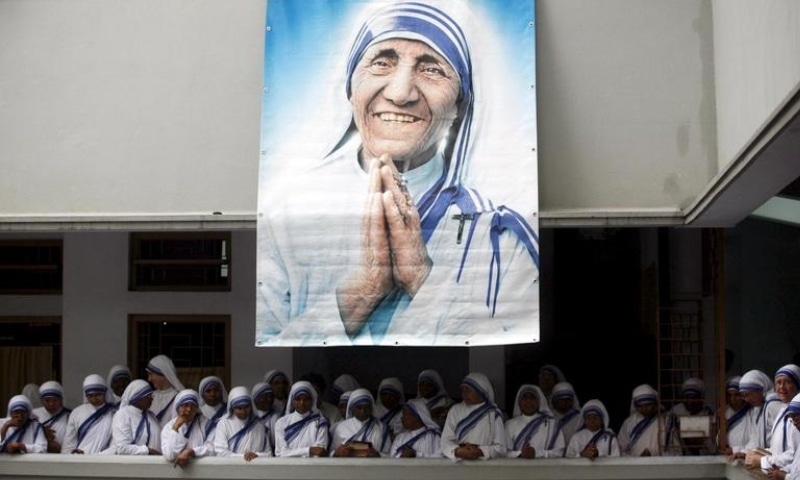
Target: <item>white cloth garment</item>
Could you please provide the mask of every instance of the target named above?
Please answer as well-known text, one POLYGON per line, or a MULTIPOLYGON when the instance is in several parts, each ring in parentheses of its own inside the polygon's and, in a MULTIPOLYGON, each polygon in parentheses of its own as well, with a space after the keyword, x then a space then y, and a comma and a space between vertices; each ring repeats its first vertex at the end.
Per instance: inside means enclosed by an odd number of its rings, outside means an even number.
POLYGON ((361 116, 349 102, 319 107, 319 118, 338 117, 322 127, 332 138, 315 142, 317 153, 294 142, 267 142, 268 153, 262 161, 258 219, 257 318, 256 334, 259 345, 469 345, 484 345, 535 340, 538 336, 538 238, 533 224, 535 169, 523 167, 532 158, 528 140, 518 136, 527 124, 519 95, 509 96, 509 75, 503 75, 503 64, 485 65, 504 56, 502 48, 485 55, 472 55, 470 50, 489 48, 496 39, 472 16, 467 2, 447 2, 436 6, 414 2, 414 16, 402 2, 374 2, 381 11, 365 23, 352 47, 344 49, 353 56, 338 76, 329 81, 342 84, 342 100, 352 93, 343 85, 359 73, 352 71, 365 49, 384 39, 420 41, 444 57, 458 74, 460 98, 453 109, 456 117, 449 132, 441 132, 440 151, 431 157, 415 159, 416 167, 402 174, 420 217, 432 269, 413 298, 398 288, 386 296, 354 339, 346 336, 337 302, 336 288, 361 259, 361 225, 369 190, 369 177, 359 163, 360 136, 351 119, 361 116), (503 127, 513 117, 516 126, 503 127), (422 26, 420 18, 431 19, 422 26), (491 126, 482 123, 491 118, 491 126))
POLYGON ((403 409, 414 415, 422 422, 423 426, 412 431, 404 430, 396 436, 389 450, 390 457, 400 457, 403 449, 408 448, 414 449, 415 458, 437 458, 442 456, 441 451, 441 434, 439 426, 432 419, 425 399, 421 398, 414 398, 405 403, 403 409))
POLYGON ((152 393, 152 387, 144 380, 138 379, 131 382, 123 393, 118 411, 114 415, 112 423, 112 436, 111 447, 117 455, 148 455, 151 448, 160 451, 160 439, 161 427, 154 414, 148 410, 144 411, 133 405, 140 399, 152 393))
POLYGON ((477 392, 484 398, 484 402, 476 405, 468 405, 462 401, 452 406, 448 412, 442 434, 442 454, 454 461, 459 461, 454 452, 462 442, 477 445, 483 453, 482 460, 505 457, 506 451, 506 439, 503 416, 494 401, 494 390, 488 378, 484 374, 472 372, 462 382, 477 392))
POLYGON ((9 400, 7 412, 7 417, 0 425, 0 432, 4 424, 11 421, 12 412, 22 408, 28 412, 28 419, 26 423, 19 427, 12 426, 8 428, 0 439, 0 452, 4 452, 7 445, 12 442, 19 442, 25 445, 26 453, 45 453, 47 450, 47 440, 40 423, 31 415, 33 407, 30 399, 24 395, 16 395, 9 400))
POLYGON ((624 421, 617 436, 622 456, 641 456, 646 449, 653 456, 678 455, 682 454, 677 434, 674 428, 668 428, 672 423, 668 421, 667 413, 658 413, 662 409, 656 390, 644 383, 633 390, 630 415, 624 421), (653 417, 647 418, 636 411, 635 405, 643 401, 655 402, 657 406, 657 412, 653 417))
MULTIPOLYGON (((550 404, 556 421, 557 427, 563 434, 565 442, 568 444, 572 436, 577 430, 581 422, 581 417, 580 413, 581 407, 579 400, 572 384, 566 381, 562 381, 555 384, 550 395, 550 404), (559 412, 553 407, 554 401, 563 398, 573 399, 571 408, 564 412, 559 412)), ((550 366, 550 368, 558 368, 556 367, 550 366)))
POLYGON ((52 414, 43 406, 34 409, 32 414, 44 428, 52 430, 56 441, 60 444, 63 444, 67 423, 71 410, 63 404, 64 398, 64 393, 63 388, 59 382, 53 381, 46 381, 39 388, 39 398, 43 400, 48 397, 57 397, 61 399, 62 403, 62 407, 52 414))
POLYGON ((251 395, 246 387, 236 386, 229 392, 228 415, 219 421, 216 428, 213 441, 215 456, 232 457, 244 457, 245 453, 252 452, 261 457, 273 457, 272 447, 265 423, 255 416, 251 395), (249 404, 251 408, 250 416, 243 420, 236 417, 234 413, 235 407, 249 404))
POLYGON ((587 446, 592 442, 596 446, 598 457, 619 457, 621 454, 618 442, 614 431, 609 428, 610 419, 607 410, 602 402, 596 399, 588 400, 582 408, 579 416, 581 420, 580 425, 577 431, 572 437, 569 442, 564 456, 568 458, 578 458, 587 446), (586 428, 582 417, 589 412, 599 414, 603 422, 601 428, 597 431, 591 431, 586 428))
POLYGON ((275 428, 275 457, 310 457, 309 447, 320 447, 327 450, 329 441, 329 423, 317 407, 317 396, 316 391, 308 381, 298 381, 293 385, 287 400, 287 410, 285 415, 276 421, 275 428), (298 413, 295 409, 294 400, 296 396, 305 393, 311 400, 311 410, 303 414, 298 413))
POLYGON ((184 449, 193 449, 195 458, 214 455, 213 443, 207 433, 209 420, 204 417, 198 409, 193 420, 187 424, 183 424, 175 428, 178 421, 179 408, 184 405, 193 405, 198 408, 201 401, 197 392, 190 389, 183 389, 176 397, 174 404, 176 415, 161 431, 161 447, 163 456, 169 461, 174 461, 184 449))
POLYGON ((154 413, 159 422, 162 427, 175 417, 176 413, 173 407, 173 403, 177 393, 185 388, 178 377, 176 369, 171 359, 164 355, 157 355, 150 360, 146 368, 147 371, 162 375, 172 387, 153 391, 153 401, 149 411, 154 413))
POLYGON ((346 419, 337 423, 331 434, 331 441, 330 454, 333 455, 335 449, 341 445, 355 441, 371 443, 373 449, 377 451, 383 456, 388 455, 391 443, 384 425, 378 419, 373 416, 362 422, 354 416, 354 407, 363 403, 369 403, 374 410, 374 399, 368 390, 360 388, 351 392, 348 402, 346 419))
POLYGON ((519 388, 515 398, 513 417, 505 422, 506 445, 507 449, 506 456, 510 458, 519 458, 523 445, 529 445, 535 449, 535 458, 558 458, 563 456, 566 445, 562 433, 558 431, 552 412, 548 406, 547 398, 538 386, 526 384, 519 388), (535 394, 539 403, 539 409, 531 415, 523 414, 520 407, 520 401, 524 393, 531 393, 535 394))

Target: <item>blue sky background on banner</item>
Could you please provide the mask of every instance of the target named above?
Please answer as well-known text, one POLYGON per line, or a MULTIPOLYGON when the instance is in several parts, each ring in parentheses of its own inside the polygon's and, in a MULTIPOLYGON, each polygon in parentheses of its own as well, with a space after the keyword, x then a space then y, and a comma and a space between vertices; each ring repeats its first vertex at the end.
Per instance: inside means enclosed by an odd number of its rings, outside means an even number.
MULTIPOLYGON (((375 2, 359 0, 269 0, 267 7, 267 30, 265 39, 264 86, 262 109, 261 141, 263 156, 260 170, 261 182, 277 173, 276 169, 297 168, 324 156, 332 145, 324 143, 336 137, 335 130, 341 128, 342 120, 329 115, 344 109, 330 106, 346 104, 343 63, 365 7, 375 2)), ((527 131, 508 132, 508 142, 523 141, 537 148, 535 91, 530 87, 535 84, 535 28, 529 24, 535 21, 535 2, 531 0, 469 0, 468 4, 474 15, 481 23, 480 28, 488 30, 505 56, 503 60, 497 59, 499 67, 505 70, 511 90, 518 93, 513 106, 517 125, 527 125, 527 131)), ((538 185, 536 158, 524 170, 531 177, 524 180, 526 185, 538 185)), ((484 45, 472 45, 473 57, 480 55, 484 45)), ((504 156, 520 163, 518 152, 509 153, 504 156)), ((534 196, 532 208, 538 211, 538 195, 534 196)), ((502 158, 504 153, 497 151, 493 158, 502 158)), ((479 163, 475 172, 481 172, 479 163)))

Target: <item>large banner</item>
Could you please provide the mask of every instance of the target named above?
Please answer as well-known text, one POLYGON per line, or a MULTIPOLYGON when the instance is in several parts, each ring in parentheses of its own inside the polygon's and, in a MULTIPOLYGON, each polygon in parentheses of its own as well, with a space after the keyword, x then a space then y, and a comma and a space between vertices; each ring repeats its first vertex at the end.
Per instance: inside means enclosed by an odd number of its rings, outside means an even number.
POLYGON ((533 0, 369 0, 268 0, 267 9, 259 180, 256 345, 266 346, 398 345, 405 346, 466 346, 539 342, 539 269, 535 43, 535 7, 533 0))

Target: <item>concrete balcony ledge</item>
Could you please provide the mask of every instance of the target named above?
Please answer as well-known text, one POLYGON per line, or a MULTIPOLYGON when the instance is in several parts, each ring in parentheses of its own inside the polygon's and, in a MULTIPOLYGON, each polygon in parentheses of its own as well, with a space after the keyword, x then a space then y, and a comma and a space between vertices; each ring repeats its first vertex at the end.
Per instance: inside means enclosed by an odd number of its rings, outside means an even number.
POLYGON ((80 456, 33 454, 29 455, 0 455, 0 479, 157 479, 220 479, 355 480, 379 479, 384 480, 474 480, 497 479, 509 480, 596 479, 710 479, 753 480, 753 475, 746 470, 730 465, 722 456, 697 457, 605 458, 592 461, 581 459, 543 459, 531 461, 512 459, 454 463, 446 459, 340 459, 326 458, 292 459, 264 458, 247 463, 240 459, 214 457, 199 459, 185 469, 175 468, 161 457, 111 456, 80 456))

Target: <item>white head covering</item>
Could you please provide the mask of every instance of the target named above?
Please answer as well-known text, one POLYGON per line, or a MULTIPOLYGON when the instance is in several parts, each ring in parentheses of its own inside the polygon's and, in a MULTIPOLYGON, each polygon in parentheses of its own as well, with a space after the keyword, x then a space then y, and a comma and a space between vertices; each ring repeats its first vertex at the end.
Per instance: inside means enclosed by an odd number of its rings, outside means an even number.
POLYGON ((63 388, 59 382, 55 381, 47 381, 42 384, 39 388, 39 398, 42 399, 49 397, 55 397, 59 398, 63 400, 64 396, 63 388))
POLYGON ((229 393, 228 408, 228 418, 234 418, 234 408, 245 405, 250 405, 251 409, 250 416, 254 415, 254 408, 249 390, 243 386, 238 386, 231 389, 229 393))
POLYGON ((431 369, 426 369, 421 372, 418 376, 417 383, 417 397, 420 397, 419 390, 418 386, 421 381, 426 380, 431 382, 437 385, 438 389, 437 396, 442 395, 447 395, 447 391, 442 378, 438 371, 431 369))
POLYGON ((546 364, 541 366, 539 370, 539 375, 543 372, 547 372, 551 374, 554 378, 556 383, 565 382, 566 378, 560 368, 555 365, 551 364, 546 364))
POLYGON ((395 377, 386 377, 380 383, 377 392, 377 397, 375 401, 377 405, 383 406, 381 399, 381 393, 385 392, 389 392, 399 396, 400 404, 405 403, 405 396, 403 384, 399 378, 395 377))
POLYGON ((221 402, 223 405, 227 404, 228 398, 228 394, 227 390, 222 381, 219 377, 215 376, 207 376, 202 379, 198 387, 199 399, 199 406, 205 405, 205 400, 203 399, 203 395, 206 389, 212 385, 216 384, 220 388, 221 392, 221 402))
POLYGON ((532 393, 536 395, 539 405, 538 412, 550 417, 553 417, 553 413, 550 408, 546 397, 540 387, 532 384, 524 384, 519 387, 516 395, 514 403, 513 416, 516 417, 522 415, 520 404, 522 396, 526 393, 532 393))
POLYGON ((26 396, 30 400, 31 404, 35 408, 41 407, 41 403, 39 395, 39 385, 33 383, 29 383, 24 386, 22 390, 22 394, 26 396))
POLYGON ((334 381, 331 387, 331 391, 334 396, 338 399, 344 392, 349 392, 361 388, 358 382, 351 374, 342 374, 337 377, 334 381))
POLYGON ((177 411, 179 407, 185 404, 194 404, 195 406, 199 406, 200 396, 197 391, 190 389, 184 389, 179 392, 175 397, 174 406, 175 411, 177 411))
POLYGON ((653 387, 648 384, 642 384, 633 389, 630 410, 631 414, 636 412, 636 406, 645 403, 654 403, 659 404, 658 392, 653 387))
POLYGON ((760 392, 764 395, 773 390, 774 386, 771 378, 765 373, 759 370, 754 369, 746 372, 741 378, 739 382, 739 390, 742 392, 760 392))
POLYGON ((727 379, 726 384, 726 391, 731 392, 729 391, 734 391, 739 392, 739 383, 742 377, 737 375, 738 376, 732 376, 727 379))
POLYGON ((484 401, 495 405, 495 396, 493 387, 489 379, 485 374, 478 372, 469 373, 462 381, 460 385, 467 385, 482 397, 484 401))
POLYGON ((83 380, 83 395, 84 393, 83 403, 88 403, 88 399, 85 397, 90 393, 104 393, 105 403, 114 403, 114 399, 103 377, 97 374, 90 374, 83 380))
POLYGON ((699 378, 695 377, 690 377, 683 382, 681 390, 682 395, 691 397, 692 396, 702 398, 704 395, 705 389, 705 385, 703 380, 699 378))
POLYGON ((107 375, 106 384, 110 387, 116 379, 121 377, 126 378, 130 381, 134 378, 128 366, 118 364, 111 367, 107 375))
POLYGON ((363 388, 359 388, 352 391, 349 398, 347 407, 346 418, 348 419, 354 417, 353 413, 356 406, 364 404, 369 404, 372 408, 374 417, 374 412, 375 402, 373 397, 369 390, 363 388))
POLYGON ((339 397, 338 406, 340 406, 343 404, 347 405, 349 403, 349 399, 352 392, 351 391, 347 391, 342 393, 339 397))
POLYGON ((580 420, 578 429, 584 428, 585 426, 583 417, 588 413, 597 413, 602 419, 603 424, 602 428, 606 431, 614 432, 610 428, 610 419, 606 408, 600 400, 596 399, 590 399, 581 409, 580 420))
POLYGON ((289 383, 289 377, 283 370, 274 369, 267 372, 264 376, 264 381, 271 384, 274 379, 279 376, 283 376, 289 383))
POLYGON ((9 401, 7 413, 7 417, 11 417, 11 412, 22 409, 26 410, 29 414, 33 411, 33 406, 29 398, 25 395, 14 395, 9 401))
POLYGON ((267 382, 258 382, 252 387, 251 394, 251 398, 254 400, 260 396, 266 393, 272 393, 272 389, 271 385, 267 382))
POLYGON ((129 405, 133 405, 141 399, 153 394, 153 388, 147 381, 140 379, 135 379, 127 386, 121 398, 120 404, 120 408, 123 408, 129 405))
POLYGON ((432 418, 429 410, 427 406, 427 402, 421 398, 409 399, 403 406, 403 409, 408 411, 414 415, 423 423, 426 428, 440 432, 440 427, 432 418))
POLYGON ((176 369, 171 359, 164 355, 157 355, 151 359, 146 367, 146 371, 158 374, 164 376, 171 385, 176 391, 184 390, 185 388, 179 379, 177 375, 176 369))
POLYGON ((310 382, 306 381, 298 381, 293 384, 287 399, 285 410, 285 414, 288 415, 295 411, 294 400, 296 395, 308 394, 312 401, 311 412, 319 412, 317 405, 317 394, 316 390, 310 382))
POLYGON ((562 398, 571 398, 573 401, 573 408, 580 410, 581 406, 579 400, 573 387, 571 383, 564 381, 555 384, 553 388, 551 393, 550 398, 551 403, 556 400, 562 398))

